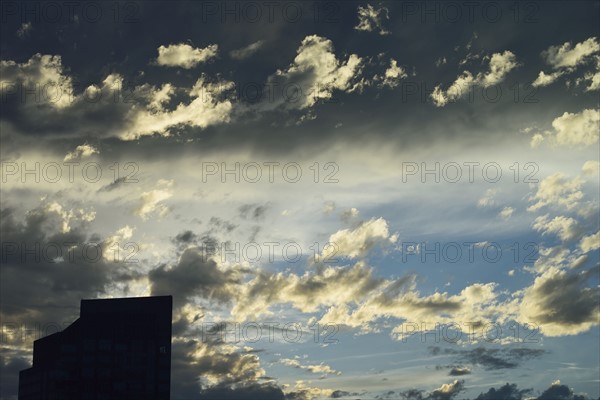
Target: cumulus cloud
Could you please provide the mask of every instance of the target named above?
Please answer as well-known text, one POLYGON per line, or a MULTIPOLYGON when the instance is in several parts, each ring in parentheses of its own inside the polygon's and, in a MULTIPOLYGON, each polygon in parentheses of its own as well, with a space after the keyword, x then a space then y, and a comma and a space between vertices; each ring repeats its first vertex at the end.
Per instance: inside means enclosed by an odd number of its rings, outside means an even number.
POLYGON ((157 184, 157 188, 147 192, 143 192, 141 196, 141 203, 135 211, 135 214, 139 216, 143 219, 148 219, 150 215, 156 212, 160 217, 168 212, 168 208, 164 205, 163 201, 171 198, 173 194, 172 189, 174 182, 165 180, 159 180, 157 184))
POLYGON ((473 86, 481 86, 485 88, 499 83, 503 81, 509 72, 519 66, 515 54, 508 50, 501 53, 494 53, 489 59, 488 70, 485 72, 481 72, 475 75, 469 71, 463 71, 449 87, 445 92, 440 85, 435 87, 430 96, 434 104, 439 107, 443 107, 449 102, 459 99, 465 96, 473 86))
POLYGON ((300 369, 306 370, 312 373, 324 375, 340 375, 340 372, 335 370, 329 366, 323 363, 314 365, 303 365, 296 359, 285 358, 280 360, 281 364, 295 368, 300 369))
POLYGON ((210 45, 205 48, 195 48, 188 44, 182 43, 178 44, 172 44, 167 46, 161 45, 158 49, 158 55, 156 62, 158 65, 170 67, 180 67, 186 69, 192 68, 198 64, 203 63, 217 56, 218 50, 218 45, 214 44, 210 45))
POLYGON ((449 102, 462 98, 477 82, 477 80, 470 71, 464 71, 450 86, 445 92, 440 85, 436 86, 431 94, 431 98, 434 104, 439 107, 443 107, 449 102))
POLYGON ((65 71, 60 56, 35 54, 28 62, 20 64, 13 61, 0 61, 2 95, 14 111, 4 116, 22 132, 33 135, 49 133, 59 135, 97 135, 100 131, 104 137, 116 136, 126 140, 133 140, 142 136, 157 134, 169 136, 171 128, 186 126, 205 128, 211 125, 229 122, 233 104, 229 97, 234 83, 217 79, 211 80, 203 73, 192 87, 177 88, 168 82, 159 87, 148 84, 125 86, 123 76, 112 72, 99 84, 91 84, 76 94, 74 88, 78 86, 65 71), (19 98, 17 88, 21 85, 27 88, 37 87, 40 92, 34 101, 23 102, 19 98), (188 101, 166 109, 176 92, 188 97, 188 101))
POLYGON ((93 146, 86 143, 82 145, 77 146, 72 152, 67 153, 63 161, 67 161, 78 160, 88 157, 94 154, 99 154, 98 149, 93 146))
MULTIPOLYGON (((536 80, 531 84, 535 87, 541 87, 549 85, 556 81, 561 76, 571 73, 580 66, 586 64, 593 59, 592 56, 600 50, 600 45, 596 38, 592 37, 573 46, 571 42, 566 42, 559 46, 551 46, 540 54, 545 62, 553 68, 555 72, 547 73, 541 70, 536 80)), ((590 84, 585 91, 597 90, 600 83, 600 75, 598 66, 600 63, 600 57, 596 56, 596 72, 587 72, 582 79, 581 78, 576 81, 589 80, 590 84)))
POLYGON ((596 60, 595 65, 595 70, 588 72, 583 76, 585 80, 589 81, 589 86, 584 90, 589 91, 594 91, 600 89, 600 56, 596 56, 595 59, 596 60))
POLYGON ((579 246, 581 250, 585 253, 596 250, 600 248, 600 232, 596 232, 596 233, 591 235, 585 236, 581 239, 579 246))
MULTIPOLYGON (((34 321, 40 324, 52 323, 56 326, 66 326, 77 318, 77 306, 82 298, 95 298, 108 293, 110 286, 131 280, 135 273, 129 270, 129 265, 115 259, 101 256, 110 252, 110 240, 105 241, 102 237, 88 233, 92 217, 89 212, 80 213, 78 207, 64 206, 52 200, 45 200, 36 207, 22 214, 13 209, 7 208, 0 209, 0 234, 3 243, 2 258, 2 278, 0 282, 0 289, 2 293, 2 307, 0 311, 0 318, 15 325, 24 324, 28 326, 34 321), (20 248, 41 249, 23 258, 20 248)), ((34 335, 18 335, 9 343, 30 352, 34 335)))
POLYGON ((600 110, 586 109, 578 113, 570 113, 566 112, 551 123, 556 132, 556 142, 560 145, 572 145, 576 146, 580 145, 585 146, 597 143, 600 133, 598 128, 600 123, 600 110))
POLYGON ((584 175, 591 176, 592 176, 596 175, 600 173, 600 162, 593 160, 587 160, 582 167, 582 171, 584 175))
POLYGON ((321 259, 329 259, 337 256, 353 258, 360 257, 364 257, 371 248, 377 244, 393 243, 398 238, 394 235, 390 235, 387 223, 383 218, 378 218, 363 222, 355 229, 348 229, 340 230, 330 236, 328 242, 333 244, 321 253, 321 259))
POLYGON ((234 86, 233 82, 225 81, 210 82, 203 73, 188 93, 192 100, 187 104, 181 103, 173 110, 163 110, 162 103, 167 100, 172 89, 164 87, 152 94, 152 104, 159 104, 158 110, 151 108, 134 113, 129 125, 120 136, 126 140, 133 140, 146 135, 159 134, 163 136, 169 136, 171 128, 178 126, 187 126, 203 128, 213 125, 225 123, 230 121, 234 105, 232 101, 226 97, 226 93, 232 90, 234 86))
POLYGON ((393 88, 399 85, 400 80, 408 76, 404 68, 398 65, 396 60, 392 58, 389 66, 386 70, 383 77, 382 85, 387 86, 393 88))
POLYGON ((577 221, 570 217, 558 216, 550 219, 548 214, 537 217, 532 226, 537 231, 542 232, 542 235, 553 233, 559 237, 561 241, 565 242, 573 240, 580 236, 581 231, 577 221))
POLYGON ((587 58, 600 50, 600 45, 596 38, 592 37, 573 46, 571 42, 566 42, 560 46, 552 46, 541 53, 547 63, 556 69, 566 67, 574 67, 586 61, 587 58))
POLYGON ((370 32, 376 31, 380 35, 387 35, 391 33, 383 27, 384 20, 389 20, 389 10, 385 7, 383 7, 376 9, 368 3, 366 7, 358 6, 358 15, 359 23, 353 28, 356 30, 370 32))
POLYGON ((7 96, 21 86, 30 90, 36 90, 45 95, 36 97, 34 105, 38 106, 43 105, 48 105, 54 108, 61 109, 71 105, 73 98, 73 81, 71 77, 67 75, 63 66, 61 56, 57 55, 44 55, 37 53, 24 63, 20 63, 10 60, 0 60, 0 88, 2 96, 7 96))
POLYGON ((431 400, 450 400, 457 396, 460 392, 464 390, 464 381, 455 380, 452 383, 444 384, 439 388, 433 390, 430 396, 431 400))
POLYGON ((517 384, 512 384, 506 383, 505 385, 497 389, 492 387, 486 393, 482 393, 475 398, 475 400, 520 400, 524 399, 523 395, 524 396, 532 392, 532 389, 518 389, 517 384))
POLYGON ((556 81, 559 77, 560 77, 565 73, 562 71, 558 71, 551 73, 547 74, 543 71, 540 71, 540 72, 537 78, 533 81, 532 86, 537 87, 544 87, 549 85, 556 81))
MULTIPOLYGON (((387 280, 383 282, 361 301, 355 301, 359 305, 352 308, 341 302, 329 308, 321 319, 321 323, 334 323, 354 327, 359 327, 365 331, 370 331, 369 323, 381 317, 391 317, 409 321, 418 321, 422 323, 420 329, 430 329, 438 324, 448 324, 458 321, 473 321, 478 324, 488 323, 494 314, 494 309, 497 305, 497 295, 495 291, 496 284, 474 284, 465 288, 455 296, 444 293, 436 292, 428 296, 422 295, 416 290, 416 277, 411 274, 395 280, 387 280)), ((391 331, 395 338, 404 340, 406 332, 401 324, 391 331)))
POLYGON ((238 289, 237 297, 238 301, 232 309, 232 315, 238 320, 248 320, 270 313, 269 309, 273 306, 279 304, 289 303, 303 312, 314 312, 324 307, 342 303, 354 302, 365 298, 384 281, 373 276, 373 270, 362 263, 349 267, 319 267, 314 271, 308 271, 302 275, 280 273, 257 272, 255 277, 238 289))
POLYGON ((508 219, 514 214, 515 210, 513 207, 507 206, 500 211, 499 216, 504 219, 508 219))
POLYGON ((577 394, 570 388, 566 385, 560 384, 562 383, 558 380, 554 382, 538 396, 532 396, 533 389, 519 389, 517 385, 508 383, 496 389, 495 387, 490 388, 487 392, 479 394, 474 400, 592 400, 588 396, 581 394, 577 394))
POLYGON ((510 51, 505 51, 502 53, 494 53, 491 57, 489 63, 489 71, 482 75, 478 75, 478 80, 483 87, 488 87, 502 82, 508 73, 514 69, 519 65, 516 60, 516 56, 510 51))
POLYGON ((557 268, 551 267, 537 277, 532 285, 524 290, 522 299, 520 303, 518 320, 524 323, 537 323, 542 333, 547 336, 556 336, 573 335, 587 331, 598 324, 598 314, 600 310, 600 305, 597 300, 600 293, 600 287, 589 287, 585 285, 593 276, 597 276, 600 267, 593 268, 582 273, 568 272, 557 268))
POLYGON ((279 70, 268 78, 267 84, 271 87, 283 87, 287 85, 296 89, 296 93, 288 93, 286 98, 281 97, 262 105, 268 109, 283 106, 294 109, 303 109, 311 107, 321 100, 328 100, 332 98, 334 91, 350 92, 354 90, 354 83, 361 71, 362 59, 355 54, 351 54, 346 61, 339 61, 333 51, 333 43, 328 39, 315 35, 310 35, 303 39, 293 63, 287 68, 283 70, 279 70))
POLYGON ((555 173, 542 180, 538 185, 536 193, 529 199, 536 202, 527 208, 528 211, 536 211, 547 206, 556 206, 570 210, 576 208, 583 197, 583 193, 581 190, 583 182, 578 178, 570 179, 561 173, 555 173))

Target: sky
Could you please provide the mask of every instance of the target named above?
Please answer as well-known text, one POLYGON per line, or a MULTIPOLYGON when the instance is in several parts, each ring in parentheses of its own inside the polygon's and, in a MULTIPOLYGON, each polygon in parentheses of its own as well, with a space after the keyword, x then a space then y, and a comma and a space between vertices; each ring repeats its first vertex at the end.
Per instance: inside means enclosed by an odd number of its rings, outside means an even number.
POLYGON ((78 318, 80 299, 172 295, 173 301, 172 399, 234 399, 587 400, 600 398, 600 184, 600 1, 443 2, 439 1, 229 1, 29 2, 1 1, 0 54, 1 265, 0 270, 0 399, 17 399, 18 371, 30 367, 34 340, 62 329, 78 318))

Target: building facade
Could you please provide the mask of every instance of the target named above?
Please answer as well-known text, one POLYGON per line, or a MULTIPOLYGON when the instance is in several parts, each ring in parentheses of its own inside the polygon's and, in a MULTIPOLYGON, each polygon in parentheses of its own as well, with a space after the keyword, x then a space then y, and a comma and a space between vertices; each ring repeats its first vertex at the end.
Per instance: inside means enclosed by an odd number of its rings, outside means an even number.
POLYGON ((169 400, 170 393, 172 296, 157 296, 152 297, 82 300, 79 319, 62 331, 34 341, 33 367, 20 372, 19 383, 19 400, 69 400, 73 399, 116 400, 142 399, 147 400, 169 400))

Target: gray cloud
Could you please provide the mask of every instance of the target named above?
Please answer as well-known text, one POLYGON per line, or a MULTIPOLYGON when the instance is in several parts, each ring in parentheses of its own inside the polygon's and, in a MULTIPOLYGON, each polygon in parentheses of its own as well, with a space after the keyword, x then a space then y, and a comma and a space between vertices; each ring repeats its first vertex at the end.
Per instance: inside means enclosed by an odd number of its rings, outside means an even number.
POLYGON ((433 346, 428 348, 432 355, 447 354, 456 356, 457 360, 464 362, 468 362, 474 365, 482 365, 486 370, 509 369, 517 368, 523 362, 531 359, 538 358, 547 353, 545 350, 540 349, 518 348, 512 348, 508 349, 502 348, 488 348, 480 347, 468 350, 457 350, 449 348, 442 349, 436 346, 433 346))

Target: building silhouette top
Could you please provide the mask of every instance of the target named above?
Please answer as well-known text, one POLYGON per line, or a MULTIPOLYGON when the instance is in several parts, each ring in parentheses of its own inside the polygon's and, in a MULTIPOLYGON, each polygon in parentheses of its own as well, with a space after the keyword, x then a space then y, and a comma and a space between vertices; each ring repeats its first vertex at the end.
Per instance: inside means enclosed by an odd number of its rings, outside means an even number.
POLYGON ((33 367, 21 371, 19 381, 19 400, 64 399, 88 399, 127 400, 131 399, 168 400, 170 391, 172 296, 81 300, 80 317, 64 330, 34 341, 33 367))

